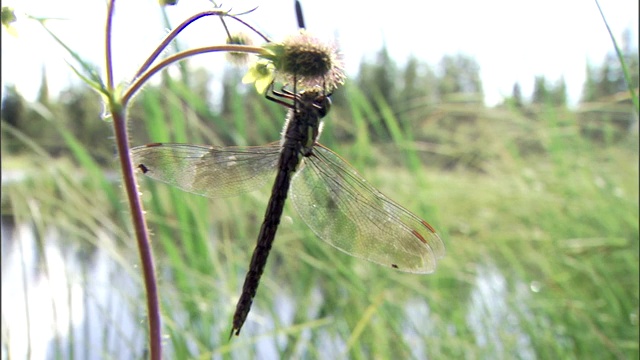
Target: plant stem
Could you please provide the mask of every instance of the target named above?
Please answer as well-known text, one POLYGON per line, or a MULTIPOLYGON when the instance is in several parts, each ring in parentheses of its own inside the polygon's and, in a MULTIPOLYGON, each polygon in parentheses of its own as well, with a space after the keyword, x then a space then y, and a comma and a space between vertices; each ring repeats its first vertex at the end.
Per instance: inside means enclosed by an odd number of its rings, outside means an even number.
POLYGON ((196 14, 184 21, 169 33, 156 48, 156 49, 148 58, 138 71, 135 76, 136 79, 144 73, 164 50, 168 46, 170 42, 174 40, 180 32, 184 30, 190 24, 203 17, 210 16, 221 16, 219 17, 227 16, 241 23, 262 37, 267 42, 271 42, 268 38, 253 27, 235 16, 227 13, 227 12, 219 10, 215 10, 211 11, 208 11, 196 14))
POLYGON ((599 0, 595 0, 597 6, 611 39, 618 58, 620 62, 623 73, 628 89, 637 115, 640 111, 640 103, 638 97, 635 93, 635 90, 632 84, 631 77, 629 74, 628 67, 625 61, 624 55, 620 49, 603 12, 598 1, 599 0))
POLYGON ((155 269, 148 233, 141 202, 138 194, 134 171, 130 155, 130 148, 128 142, 127 128, 125 121, 125 111, 123 107, 117 108, 112 106, 111 110, 113 121, 117 146, 120 159, 120 164, 123 171, 124 186, 126 190, 136 236, 145 283, 149 326, 150 348, 150 358, 153 360, 161 360, 161 323, 155 269))
POLYGON ((198 54, 202 54, 212 52, 224 51, 241 52, 254 53, 259 54, 263 52, 264 48, 242 45, 222 45, 220 46, 216 46, 206 47, 183 51, 179 53, 170 56, 164 59, 156 65, 145 72, 135 79, 135 80, 126 91, 122 98, 122 104, 126 105, 130 101, 132 97, 147 80, 156 73, 165 67, 173 63, 198 54))
POLYGON ((108 2, 106 23, 105 36, 105 59, 106 65, 107 87, 108 91, 112 92, 114 88, 113 73, 112 55, 111 38, 113 21, 113 17, 115 4, 115 0, 113 0, 108 2))
POLYGON ((122 105, 127 103, 114 98, 113 71, 111 60, 111 27, 115 4, 115 0, 110 0, 108 6, 105 43, 106 53, 106 60, 108 103, 113 122, 115 136, 121 167, 123 174, 124 186, 126 190, 136 236, 146 291, 149 328, 150 360, 161 360, 162 356, 161 339, 161 324, 158 294, 153 257, 143 210, 137 187, 133 166, 130 155, 126 122, 126 106, 122 105))
POLYGON ((143 74, 151 65, 155 60, 164 50, 169 44, 184 28, 198 19, 207 16, 218 15, 223 15, 225 12, 218 10, 214 11, 209 11, 197 14, 189 18, 182 23, 170 32, 162 41, 156 48, 156 49, 148 58, 138 71, 135 76, 136 79, 143 74))

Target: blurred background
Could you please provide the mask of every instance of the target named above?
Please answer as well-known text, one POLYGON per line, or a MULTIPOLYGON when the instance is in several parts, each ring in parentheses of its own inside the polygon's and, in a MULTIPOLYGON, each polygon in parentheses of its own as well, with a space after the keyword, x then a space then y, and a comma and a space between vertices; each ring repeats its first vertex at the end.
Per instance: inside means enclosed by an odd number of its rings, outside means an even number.
MULTIPOLYGON (((415 9, 415 2, 401 1, 379 8, 363 2, 302 2, 307 28, 339 46, 344 57, 348 83, 335 93, 321 141, 346 159, 374 186, 433 225, 441 235, 448 253, 434 274, 421 276, 394 272, 345 255, 320 241, 288 206, 252 310, 240 338, 227 342, 233 313, 269 195, 269 187, 234 198, 210 200, 140 178, 158 268, 166 351, 170 358, 614 358, 623 359, 639 357, 638 110, 624 75, 625 69, 638 95, 638 2, 602 1, 602 10, 625 61, 622 66, 595 2, 574 1, 521 4, 506 1, 427 3, 415 9)), ((66 19, 48 22, 49 28, 84 59, 102 68, 104 61, 104 1, 55 1, 2 2, 14 9, 18 21, 2 29, 2 350, 3 358, 144 358, 147 333, 144 291, 110 123, 103 120, 101 98, 80 81, 66 63, 75 61, 39 24, 23 15, 66 19)), ((246 69, 234 67, 220 53, 196 56, 160 74, 138 94, 128 113, 131 144, 162 142, 226 145, 259 145, 278 140, 286 111, 240 82, 246 69)), ((143 1, 117 3, 113 36, 116 79, 126 83, 169 30, 194 13, 212 8, 208 1, 182 1, 170 8, 143 1)), ((297 30, 292 1, 223 3, 237 12, 259 8, 242 18, 276 41, 297 30)), ((225 33, 218 18, 205 18, 191 25, 163 55, 190 48, 225 43, 225 33)), ((228 20, 231 31, 247 29, 228 20)))

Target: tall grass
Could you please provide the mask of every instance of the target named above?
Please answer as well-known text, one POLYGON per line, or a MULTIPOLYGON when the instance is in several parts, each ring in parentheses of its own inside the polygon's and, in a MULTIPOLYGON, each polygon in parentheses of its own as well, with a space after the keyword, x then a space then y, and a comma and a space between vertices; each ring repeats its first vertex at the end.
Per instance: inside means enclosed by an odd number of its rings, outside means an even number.
MULTIPOLYGON (((426 118, 409 134, 397 116, 383 111, 380 120, 393 130, 392 143, 374 143, 365 122, 384 103, 370 104, 352 88, 350 109, 338 109, 328 117, 322 140, 347 159, 378 189, 429 221, 442 235, 448 253, 434 275, 422 276, 399 273, 349 257, 318 240, 289 206, 242 337, 228 341, 232 315, 267 201, 269 187, 235 198, 211 200, 182 192, 166 185, 143 180, 141 186, 157 259, 163 315, 166 356, 170 358, 423 358, 512 358, 638 358, 638 135, 630 133, 621 144, 607 145, 584 139, 574 113, 549 107, 542 110, 537 122, 515 111, 477 108, 473 119, 462 121, 446 116, 426 118), (333 126, 349 132, 350 143, 342 143, 331 138, 333 126)), ((77 149, 74 164, 81 164, 80 170, 66 161, 50 159, 34 147, 35 168, 29 180, 2 188, 11 204, 38 203, 39 223, 33 230, 44 240, 49 228, 57 228, 70 245, 105 251, 118 269, 140 286, 128 225, 122 218, 121 186, 107 181, 101 169, 86 164, 88 149, 77 149), (110 240, 97 234, 107 230, 110 240)), ((252 135, 219 133, 220 123, 200 123, 183 106, 200 101, 176 84, 160 94, 151 89, 139 96, 150 141, 215 142, 221 140, 252 135), (193 141, 195 132, 207 135, 193 141)), ((243 114, 264 114, 263 103, 254 108, 234 107, 232 133, 238 128, 272 128, 265 141, 275 141, 284 116, 284 111, 242 124, 243 114)), ((112 290, 133 301, 131 316, 139 319, 139 297, 113 284, 112 290)), ((34 208, 14 205, 14 216, 23 223, 35 218, 34 208)), ((145 352, 135 341, 121 356, 139 356, 145 352)), ((470 110, 442 103, 450 115, 470 110)), ((142 321, 133 330, 143 340, 146 327, 142 321)), ((103 322, 104 330, 118 321, 107 317, 103 322)), ((3 123, 3 136, 19 136, 11 131, 3 123)), ((103 352, 111 351, 106 337, 103 352)), ((72 137, 66 140, 75 148, 72 137)))
MULTIPOLYGON (((233 199, 210 200, 145 180, 141 185, 158 268, 166 357, 171 358, 564 358, 635 358, 639 357, 638 133, 629 133, 617 144, 606 128, 603 143, 584 138, 576 113, 546 105, 526 115, 516 109, 489 109, 473 104, 445 103, 421 117, 406 119, 394 113, 381 95, 371 104, 357 89, 348 88, 349 109, 333 109, 322 141, 350 161, 372 184, 434 225, 443 238, 448 253, 433 276, 403 274, 354 259, 319 241, 288 206, 255 303, 241 337, 228 341, 232 315, 268 197, 268 187, 233 199)), ((54 321, 52 353, 56 358, 92 357, 135 358, 146 356, 146 321, 141 310, 144 293, 120 185, 112 181, 68 128, 55 127, 70 150, 73 159, 54 159, 18 131, 3 122, 2 136, 20 139, 31 152, 25 181, 3 185, 3 213, 10 212, 16 224, 29 226, 37 241, 38 262, 49 279, 54 262, 45 248, 54 230, 57 244, 64 249, 68 316, 59 316, 53 295, 51 305, 54 321), (107 254, 107 278, 97 278, 92 267, 98 254, 107 254), (98 316, 85 316, 81 333, 74 328, 73 313, 95 307, 98 316), (83 305, 74 301, 73 285, 83 288, 83 305), (99 329, 99 346, 92 342, 91 329, 99 329)), ((267 102, 246 102, 235 93, 231 98, 227 119, 210 112, 207 104, 183 84, 167 77, 161 90, 148 88, 138 97, 145 136, 149 141, 255 145, 277 140, 285 110, 267 102)), ((3 350, 9 350, 11 338, 24 336, 4 320, 9 309, 3 308, 3 350)), ((38 326, 26 305, 25 318, 29 330, 38 326)), ((24 289, 28 289, 27 264, 22 263, 24 289)), ((24 290, 25 304, 34 295, 24 290)), ((28 329, 28 349, 34 345, 28 329)), ((3 161, 12 156, 3 148, 3 161)), ((14 241, 24 242, 16 231, 14 241)))

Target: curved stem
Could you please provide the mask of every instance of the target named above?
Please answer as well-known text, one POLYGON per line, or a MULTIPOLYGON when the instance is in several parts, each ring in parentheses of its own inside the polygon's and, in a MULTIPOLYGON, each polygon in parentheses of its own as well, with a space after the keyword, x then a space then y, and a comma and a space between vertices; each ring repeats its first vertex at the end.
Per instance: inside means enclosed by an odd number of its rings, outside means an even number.
POLYGON ((628 67, 625 62, 625 58, 617 43, 609 25, 603 12, 598 1, 599 0, 595 0, 597 7, 604 22, 613 44, 615 50, 621 65, 622 70, 624 78, 631 96, 631 100, 634 104, 634 109, 638 115, 640 112, 640 104, 634 88, 633 83, 629 74, 628 67))
POLYGON ((161 324, 160 311, 154 261, 142 205, 139 194, 130 153, 126 123, 125 108, 111 103, 110 108, 113 119, 115 137, 119 155, 120 164, 123 174, 123 178, 135 232, 146 291, 146 295, 149 327, 150 351, 150 360, 162 360, 161 324))
POLYGON ((114 81, 112 59, 112 54, 111 39, 113 19, 114 10, 115 4, 115 0, 108 1, 107 10, 107 14, 105 36, 105 56, 106 66, 107 88, 110 93, 114 87, 114 81))
POLYGON ((170 42, 174 40, 180 32, 184 30, 190 24, 203 17, 210 16, 227 16, 234 19, 250 29, 263 38, 266 42, 270 42, 270 40, 256 29, 247 23, 235 16, 221 10, 213 10, 196 14, 184 21, 168 34, 162 41, 137 72, 134 79, 136 79, 144 73, 164 50, 168 46, 170 42))
POLYGON ((119 102, 114 95, 114 90, 111 39, 115 0, 110 0, 108 3, 105 36, 105 53, 107 84, 108 102, 109 109, 112 116, 116 143, 123 176, 124 186, 126 190, 138 247, 146 292, 147 307, 149 327, 150 360, 162 360, 161 323, 160 310, 154 262, 141 200, 138 193, 128 140, 125 111, 126 107, 122 106, 123 102, 119 102))
MULTIPOLYGON (((239 22, 250 29, 265 40, 267 42, 271 42, 271 40, 266 36, 249 24, 241 19, 234 15, 227 14, 226 16, 230 17, 235 20, 239 22)), ((252 11, 256 9, 251 10, 252 11)))
POLYGON ((194 55, 212 52, 226 51, 233 52, 242 52, 259 54, 263 52, 264 48, 242 45, 223 45, 217 46, 207 47, 183 51, 179 53, 170 56, 164 59, 159 63, 145 72, 135 79, 134 83, 127 89, 122 98, 122 104, 125 105, 130 101, 132 97, 149 78, 164 68, 173 63, 194 55))
POLYGON ((220 10, 213 11, 209 11, 200 13, 193 16, 184 21, 169 33, 162 41, 155 50, 141 67, 136 74, 134 78, 137 78, 148 69, 155 60, 164 50, 168 46, 170 42, 174 40, 177 35, 189 25, 195 21, 205 16, 220 15, 224 14, 224 12, 220 10))

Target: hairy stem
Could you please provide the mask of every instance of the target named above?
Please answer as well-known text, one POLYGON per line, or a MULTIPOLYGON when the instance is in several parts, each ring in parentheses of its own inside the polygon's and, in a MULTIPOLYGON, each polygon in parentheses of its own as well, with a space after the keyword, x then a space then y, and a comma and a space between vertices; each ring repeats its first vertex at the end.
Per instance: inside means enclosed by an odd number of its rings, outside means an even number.
POLYGON ((123 177, 137 242, 143 274, 146 292, 149 327, 150 359, 155 360, 162 360, 161 333, 161 324, 157 285, 153 257, 143 210, 137 187, 129 146, 126 122, 126 106, 114 97, 113 77, 111 42, 112 21, 114 12, 115 0, 111 0, 108 4, 105 44, 106 52, 106 60, 108 103, 109 109, 112 116, 115 136, 123 177))
POLYGON ((138 77, 129 87, 123 96, 122 100, 122 104, 126 105, 130 101, 132 97, 148 79, 159 71, 171 64, 194 55, 212 52, 226 51, 235 52, 241 52, 254 53, 258 54, 264 51, 262 48, 242 45, 222 45, 218 46, 206 47, 179 52, 164 59, 153 67, 149 69, 138 77))

